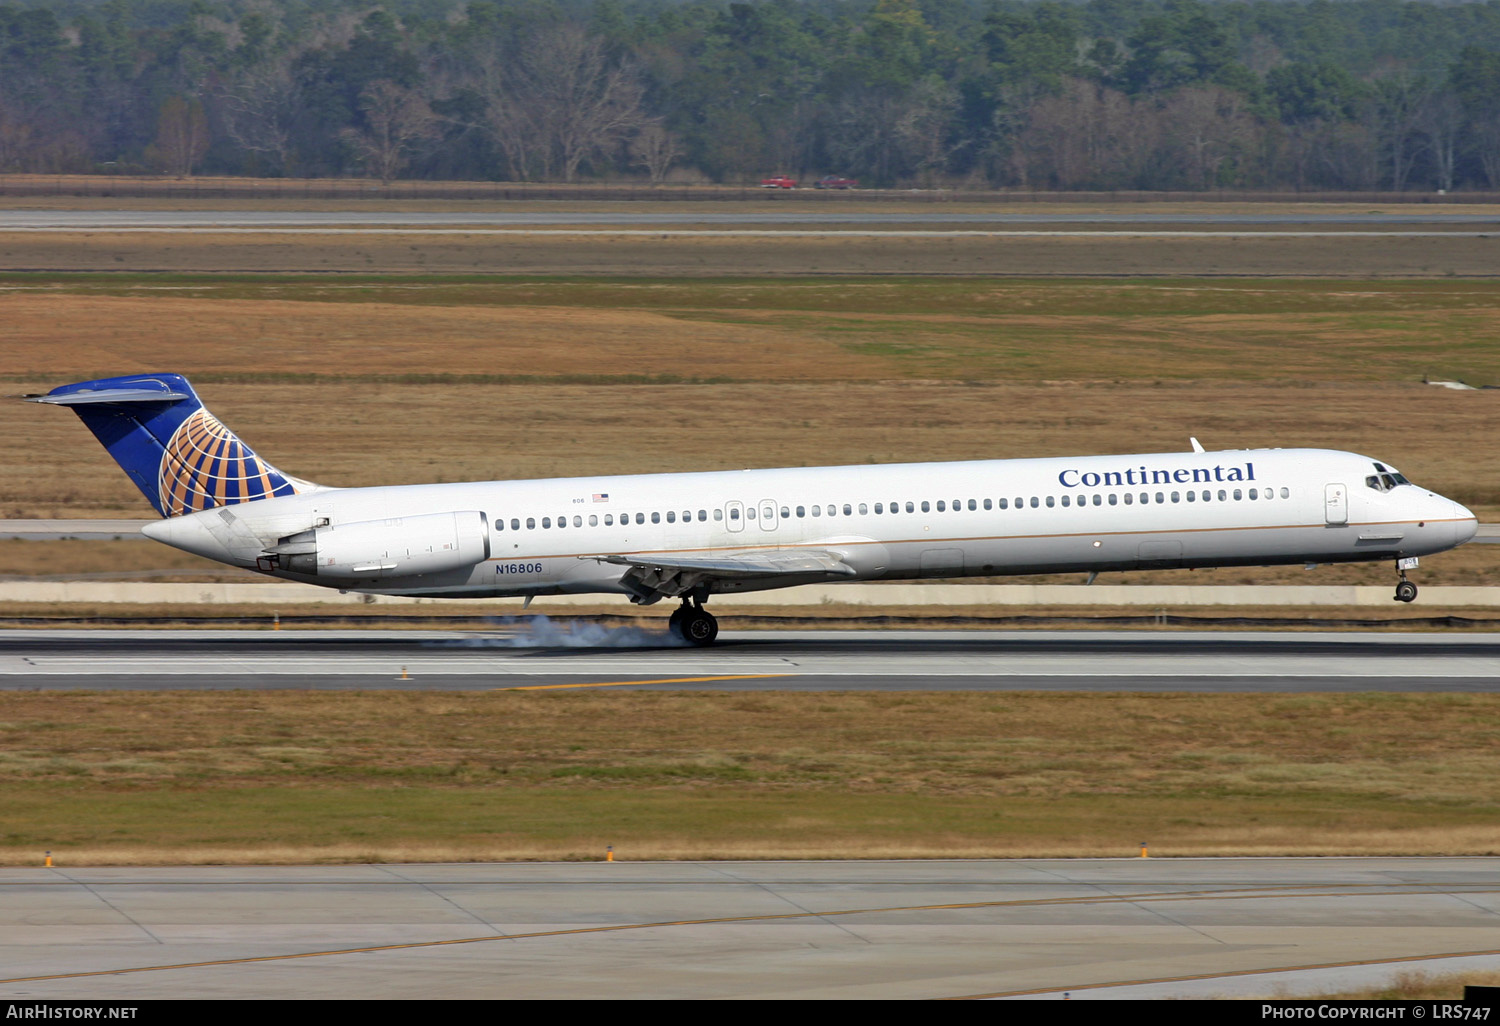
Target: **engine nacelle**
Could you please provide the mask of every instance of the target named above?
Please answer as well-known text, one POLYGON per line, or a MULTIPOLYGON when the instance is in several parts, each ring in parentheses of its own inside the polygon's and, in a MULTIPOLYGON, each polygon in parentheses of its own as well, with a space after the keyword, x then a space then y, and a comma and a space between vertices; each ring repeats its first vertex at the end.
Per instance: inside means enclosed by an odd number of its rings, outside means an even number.
POLYGON ((488 520, 482 512, 466 510, 320 527, 285 538, 266 551, 279 557, 279 566, 289 571, 352 582, 438 573, 468 567, 490 558, 488 520))

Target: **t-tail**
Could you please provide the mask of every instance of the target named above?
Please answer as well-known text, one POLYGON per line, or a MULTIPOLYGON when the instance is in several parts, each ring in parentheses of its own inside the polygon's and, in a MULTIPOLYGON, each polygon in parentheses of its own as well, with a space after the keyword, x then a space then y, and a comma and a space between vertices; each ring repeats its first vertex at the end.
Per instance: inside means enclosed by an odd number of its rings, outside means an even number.
POLYGON ((261 458, 206 409, 184 376, 166 373, 99 379, 60 386, 43 395, 26 396, 29 401, 71 407, 162 516, 169 518, 208 509, 312 490, 318 486, 282 473, 261 458))

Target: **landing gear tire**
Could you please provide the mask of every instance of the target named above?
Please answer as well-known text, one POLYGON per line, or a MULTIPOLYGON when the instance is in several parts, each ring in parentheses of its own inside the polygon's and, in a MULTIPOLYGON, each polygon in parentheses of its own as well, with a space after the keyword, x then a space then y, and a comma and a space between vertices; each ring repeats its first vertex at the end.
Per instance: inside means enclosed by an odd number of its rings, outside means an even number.
POLYGON ((1394 600, 1407 603, 1413 602, 1416 598, 1418 594, 1418 588, 1414 583, 1407 580, 1403 580, 1398 583, 1395 591, 1394 600))
POLYGON ((669 631, 673 634, 681 638, 683 634, 681 625, 685 615, 691 611, 689 607, 683 606, 675 610, 671 615, 669 619, 669 631))
POLYGON ((674 618, 680 617, 674 629, 679 636, 689 643, 696 646, 706 646, 713 643, 718 633, 717 619, 701 607, 685 608, 674 614, 674 618))

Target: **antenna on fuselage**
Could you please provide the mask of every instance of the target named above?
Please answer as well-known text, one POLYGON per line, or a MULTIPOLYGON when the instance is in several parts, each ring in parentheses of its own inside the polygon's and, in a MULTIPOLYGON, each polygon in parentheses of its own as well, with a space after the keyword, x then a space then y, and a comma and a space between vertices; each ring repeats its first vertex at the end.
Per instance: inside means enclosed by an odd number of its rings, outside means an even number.
POLYGON ((1202 453, 1206 451, 1196 437, 1190 437, 1190 444, 1191 442, 1193 452, 1198 453, 1202 453))

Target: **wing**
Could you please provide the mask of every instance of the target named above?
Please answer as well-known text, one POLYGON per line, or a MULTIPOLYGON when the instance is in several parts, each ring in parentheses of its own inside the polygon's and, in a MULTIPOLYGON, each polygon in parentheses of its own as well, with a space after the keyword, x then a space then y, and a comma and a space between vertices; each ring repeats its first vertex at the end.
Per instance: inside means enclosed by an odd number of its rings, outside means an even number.
POLYGON ((710 556, 659 555, 647 553, 584 557, 627 568, 620 581, 643 604, 649 604, 662 598, 680 596, 700 589, 717 590, 714 585, 722 581, 730 591, 753 583, 756 588, 777 587, 779 579, 789 586, 813 580, 855 576, 857 572, 836 553, 816 550, 781 550, 765 549, 710 556))

